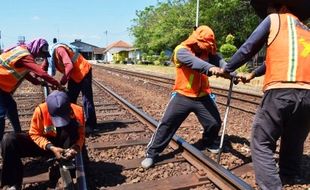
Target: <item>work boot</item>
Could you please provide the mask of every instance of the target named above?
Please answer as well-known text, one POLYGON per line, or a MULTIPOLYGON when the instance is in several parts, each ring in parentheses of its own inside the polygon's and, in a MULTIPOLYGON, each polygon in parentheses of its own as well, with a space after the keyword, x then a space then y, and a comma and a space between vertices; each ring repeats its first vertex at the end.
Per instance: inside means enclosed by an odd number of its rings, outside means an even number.
POLYGON ((146 169, 147 169, 154 165, 154 159, 152 158, 146 158, 141 162, 141 166, 146 169))

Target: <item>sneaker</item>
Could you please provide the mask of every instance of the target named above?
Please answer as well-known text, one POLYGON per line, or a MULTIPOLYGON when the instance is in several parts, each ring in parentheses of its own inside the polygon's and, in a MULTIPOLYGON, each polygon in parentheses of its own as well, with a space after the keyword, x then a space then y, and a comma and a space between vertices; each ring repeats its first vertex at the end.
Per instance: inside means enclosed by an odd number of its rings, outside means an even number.
POLYGON ((206 148, 208 151, 214 154, 215 154, 219 153, 219 149, 220 149, 218 144, 212 143, 214 144, 207 145, 206 148))
POLYGON ((149 167, 153 166, 154 162, 154 159, 152 158, 146 158, 141 162, 141 166, 146 169, 151 168, 149 167))

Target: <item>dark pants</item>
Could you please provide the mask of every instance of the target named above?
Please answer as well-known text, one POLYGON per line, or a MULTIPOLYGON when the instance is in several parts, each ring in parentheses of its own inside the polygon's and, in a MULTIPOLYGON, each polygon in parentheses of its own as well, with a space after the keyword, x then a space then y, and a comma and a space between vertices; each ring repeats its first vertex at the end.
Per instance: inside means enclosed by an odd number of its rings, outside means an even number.
POLYGON ((97 123, 97 121, 93 99, 92 82, 92 70, 89 71, 89 72, 80 83, 78 83, 74 82, 71 78, 68 82, 68 95, 72 103, 76 103, 80 92, 82 92, 82 97, 84 112, 85 113, 86 127, 90 127, 91 128, 96 127, 97 123))
POLYGON ((2 143, 2 157, 3 161, 1 181, 1 187, 7 185, 11 186, 16 185, 21 185, 23 176, 23 166, 21 158, 28 157, 49 156, 54 155, 50 152, 46 151, 42 149, 36 144, 31 140, 29 135, 25 133, 21 133, 17 134, 7 133, 9 134, 5 134, 2 143))
MULTIPOLYGON (((18 186, 22 184, 23 172, 23 166, 21 158, 28 157, 38 157, 43 156, 50 157, 54 157, 54 155, 51 151, 47 151, 41 148, 36 144, 33 141, 28 134, 24 133, 19 133, 15 134, 11 133, 8 133, 4 135, 1 145, 3 164, 2 169, 1 186, 10 185, 8 186, 18 185, 18 186)), ((48 139, 56 146, 64 148, 65 149, 71 147, 78 138, 78 134, 77 129, 78 123, 70 123, 70 127, 56 128, 57 132, 57 137, 48 139)), ((74 120, 70 122, 75 122, 74 120)))
POLYGON ((5 128, 5 118, 7 115, 14 129, 15 133, 17 133, 21 132, 21 128, 18 115, 17 107, 16 103, 11 94, 0 90, 0 142, 2 139, 5 128))
POLYGON ((295 176, 299 174, 304 142, 310 130, 310 90, 296 89, 273 89, 267 91, 264 96, 261 104, 256 114, 253 125, 251 144, 251 151, 256 178, 257 183, 261 189, 265 190, 269 189, 276 190, 282 189, 282 183, 279 176, 295 176), (279 158, 279 171, 274 158, 277 140, 281 137, 280 153, 279 158))
POLYGON ((151 139, 148 145, 147 150, 147 157, 153 158, 163 151, 170 141, 177 130, 190 113, 194 112, 204 129, 203 138, 207 143, 212 143, 218 137, 218 133, 220 129, 221 125, 221 120, 220 115, 216 106, 213 99, 208 96, 203 97, 199 98, 191 98, 181 95, 177 93, 173 93, 169 103, 166 109, 163 117, 151 139))

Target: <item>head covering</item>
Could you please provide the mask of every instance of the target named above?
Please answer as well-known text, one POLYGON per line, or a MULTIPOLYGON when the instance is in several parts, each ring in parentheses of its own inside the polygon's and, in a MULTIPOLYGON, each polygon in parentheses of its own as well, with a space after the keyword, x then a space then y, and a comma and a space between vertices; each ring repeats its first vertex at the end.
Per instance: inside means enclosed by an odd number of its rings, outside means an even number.
POLYGON ((50 57, 50 55, 48 49, 48 43, 45 39, 41 38, 37 38, 39 39, 36 39, 32 41, 31 42, 26 44, 27 48, 31 54, 35 57, 37 57, 37 56, 41 54, 39 53, 44 53, 45 57, 50 57))
POLYGON ((267 12, 268 6, 269 6, 273 4, 283 5, 287 7, 291 13, 298 17, 301 20, 305 20, 309 18, 310 18, 310 13, 309 9, 310 5, 310 1, 308 0, 251 0, 250 3, 254 9, 256 13, 260 18, 264 19, 267 15, 268 14, 267 12))
POLYGON ((48 111, 51 117, 52 123, 53 123, 55 127, 62 127, 68 125, 71 119, 70 114, 71 116, 71 110, 69 98, 67 94, 65 92, 56 90, 57 91, 54 91, 47 96, 46 101, 48 109, 48 111))
POLYGON ((210 53, 215 54, 216 52, 215 36, 214 33, 211 28, 205 25, 201 25, 203 26, 199 26, 186 40, 181 43, 184 45, 191 45, 196 44, 200 47, 199 48, 205 51, 212 52, 210 53))

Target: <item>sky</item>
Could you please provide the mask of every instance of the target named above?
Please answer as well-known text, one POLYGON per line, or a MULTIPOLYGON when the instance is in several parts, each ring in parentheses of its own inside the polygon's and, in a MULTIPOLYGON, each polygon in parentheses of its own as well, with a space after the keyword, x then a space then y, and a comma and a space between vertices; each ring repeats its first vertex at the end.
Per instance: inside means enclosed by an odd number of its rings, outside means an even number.
POLYGON ((1 33, 0 42, 1 47, 5 49, 16 44, 20 36, 25 36, 26 42, 40 37, 45 39, 51 44, 54 37, 58 38, 60 42, 68 43, 72 42, 76 39, 80 39, 84 42, 100 47, 105 47, 109 44, 119 40, 122 40, 133 45, 134 39, 129 33, 128 28, 134 24, 132 20, 137 17, 136 12, 152 5, 156 6, 160 0, 1 0, 0 23, 0 29, 1 33))

